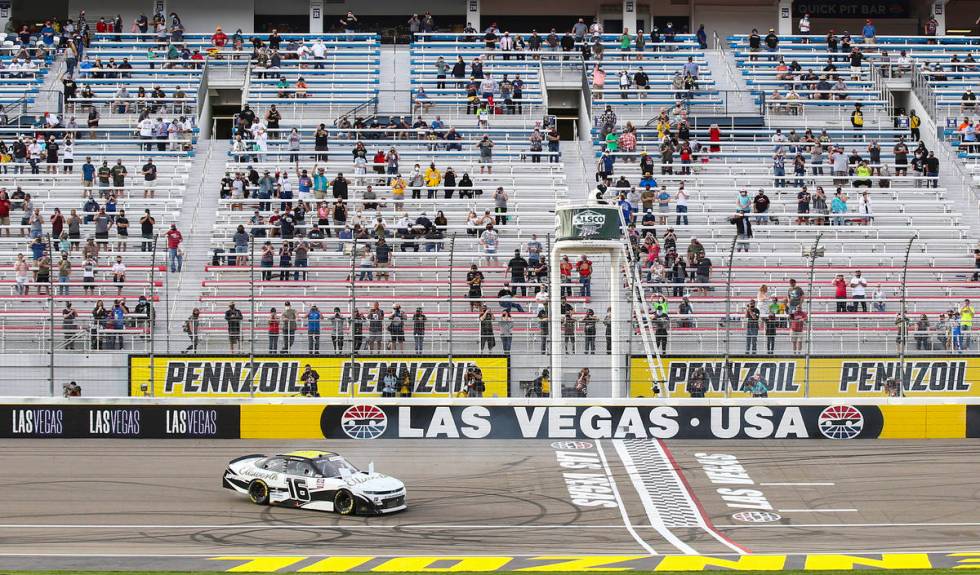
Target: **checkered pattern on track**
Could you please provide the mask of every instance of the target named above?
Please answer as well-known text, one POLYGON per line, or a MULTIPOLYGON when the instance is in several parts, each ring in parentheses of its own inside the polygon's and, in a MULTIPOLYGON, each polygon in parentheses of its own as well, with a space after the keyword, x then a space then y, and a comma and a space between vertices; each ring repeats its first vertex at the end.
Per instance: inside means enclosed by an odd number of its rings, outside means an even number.
POLYGON ((642 483, 666 527, 688 527, 695 528, 700 527, 699 514, 686 494, 686 490, 680 481, 670 461, 655 440, 642 440, 621 440, 640 475, 642 483))

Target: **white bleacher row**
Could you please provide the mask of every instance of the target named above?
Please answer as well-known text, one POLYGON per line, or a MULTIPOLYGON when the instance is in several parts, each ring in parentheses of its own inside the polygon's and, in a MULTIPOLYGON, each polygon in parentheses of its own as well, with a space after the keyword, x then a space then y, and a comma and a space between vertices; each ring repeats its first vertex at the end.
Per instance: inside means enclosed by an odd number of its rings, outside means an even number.
MULTIPOLYGON (((166 149, 158 150, 157 142, 136 138, 137 112, 146 105, 160 105, 155 99, 140 101, 123 111, 110 109, 119 86, 126 85, 134 95, 141 84, 150 90, 158 81, 169 95, 179 86, 188 94, 196 94, 201 76, 200 69, 154 70, 134 57, 141 52, 132 51, 134 69, 124 70, 128 77, 97 77, 121 72, 105 70, 79 73, 78 86, 91 86, 97 98, 70 102, 65 118, 77 113, 83 124, 89 103, 103 107, 99 128, 21 128, 9 126, 0 129, 0 137, 8 143, 18 135, 54 134, 62 144, 65 133, 74 134, 73 163, 46 164, 42 159, 35 175, 28 163, 0 164, 0 185, 11 195, 16 190, 29 196, 23 200, 14 198, 9 223, 0 229, 0 326, 4 351, 49 349, 52 344, 59 348, 85 352, 119 348, 115 339, 123 339, 125 351, 144 349, 150 344, 146 316, 134 312, 138 297, 145 297, 160 305, 166 273, 166 242, 163 236, 171 222, 177 222, 186 189, 196 128, 192 126, 174 142, 162 141, 166 149), (128 171, 124 186, 82 186, 82 165, 89 156, 97 168, 105 160, 112 166, 120 158, 128 171), (94 338, 89 336, 94 303, 103 300, 110 309, 114 300, 124 301, 129 308, 125 325, 118 329, 111 322, 103 324, 94 338), (85 221, 99 216, 98 209, 109 208, 108 197, 114 195, 114 207, 105 214, 111 219, 125 212, 129 222, 129 235, 121 235, 113 223, 105 237, 96 235, 94 221, 85 221), (77 235, 51 239, 51 217, 56 207, 66 219, 64 231, 73 212, 83 219, 77 235), (35 241, 52 253, 51 288, 34 275, 38 268, 35 241), (30 267, 25 294, 15 284, 14 263, 19 253, 27 256, 30 267), (158 169, 152 198, 144 197, 148 186, 142 177, 142 166, 151 158, 158 169), (141 238, 139 218, 148 209, 156 220, 155 239, 141 238), (81 281, 86 256, 98 255, 94 284, 81 281), (71 302, 80 314, 74 327, 62 322, 61 308, 71 302), (126 267, 125 282, 113 282, 112 266, 118 256, 126 267), (59 280, 59 264, 63 255, 73 264, 67 283, 59 280), (34 240, 36 226, 28 213, 30 207, 39 211, 40 239, 34 240), (53 336, 46 322, 49 306, 56 317, 53 336), (85 197, 90 193, 96 207, 85 197)), ((157 113, 167 118, 180 113, 193 113, 195 98, 183 98, 176 110, 171 96, 157 113)))
MULTIPOLYGON (((427 43, 425 52, 416 52, 417 43, 413 44, 411 58, 412 72, 411 79, 412 93, 416 106, 425 106, 415 110, 427 118, 436 115, 452 118, 463 118, 476 107, 467 102, 464 82, 468 84, 471 73, 464 78, 450 77, 443 81, 437 78, 436 62, 441 55, 451 68, 460 53, 456 52, 454 46, 447 46, 444 51, 434 52, 435 46, 441 43, 427 43), (424 100, 417 99, 420 87, 426 93, 424 100), (438 84, 445 82, 446 88, 439 88, 438 84)), ((465 64, 472 65, 472 58, 479 58, 483 64, 484 75, 492 77, 499 83, 506 76, 510 81, 518 77, 524 82, 523 98, 513 99, 514 107, 509 110, 504 108, 499 92, 495 93, 495 104, 503 110, 505 114, 492 114, 490 120, 490 125, 515 125, 528 126, 527 118, 540 119, 544 113, 543 80, 541 65, 539 61, 496 58, 491 54, 478 51, 466 52, 464 58, 473 57, 465 64)))
MULTIPOLYGON (((468 311, 471 303, 464 297, 468 286, 456 282, 453 298, 431 282, 446 273, 464 277, 471 262, 499 269, 499 265, 486 262, 478 244, 467 232, 466 217, 470 210, 493 213, 492 190, 501 185, 510 195, 507 224, 496 227, 500 232, 499 258, 504 261, 534 233, 539 233, 543 242, 552 229, 554 204, 566 194, 562 165, 516 161, 522 142, 516 145, 513 156, 495 151, 493 175, 480 173, 474 139, 461 140, 463 154, 429 150, 426 141, 402 140, 393 141, 402 157, 403 177, 411 158, 426 166, 431 159, 442 170, 451 165, 459 176, 467 172, 473 180, 473 189, 482 189, 484 193, 471 199, 445 198, 445 187, 425 188, 415 200, 409 187, 398 210, 385 183, 388 176, 372 173, 365 174, 363 184, 357 185, 347 163, 334 160, 342 154, 331 152, 326 172, 331 175, 341 171, 350 178, 348 224, 353 220, 367 181, 377 183, 378 201, 388 224, 389 240, 395 251, 392 257, 400 279, 400 299, 391 288, 383 295, 380 287, 366 282, 354 286, 354 298, 379 299, 389 312, 392 303, 401 302, 409 313, 418 304, 430 315, 430 335, 426 350, 432 352, 445 347, 447 333, 452 332, 464 350, 468 338, 479 331, 476 315, 468 311), (414 243, 398 238, 393 225, 398 214, 405 211, 412 221, 423 211, 433 218, 441 209, 450 221, 444 241, 432 242, 419 238, 414 243), (452 268, 448 259, 450 241, 456 245, 452 268), (426 243, 440 243, 442 251, 426 251, 426 243), (447 305, 461 315, 450 324, 447 305), (411 293, 424 286, 425 295, 404 296, 406 288, 411 293)), ((347 316, 352 301, 349 287, 336 280, 350 271, 351 254, 343 252, 334 231, 333 237, 307 241, 316 248, 309 253, 311 275, 304 282, 259 281, 255 306, 261 334, 269 309, 293 298, 301 315, 313 304, 318 304, 325 314, 323 325, 328 324, 326 313, 339 305, 347 316)), ((260 268, 244 273, 222 266, 208 268, 212 278, 204 283, 206 295, 202 296, 203 319, 210 349, 224 349, 226 336, 222 315, 228 301, 237 301, 245 311, 251 278, 262 272, 260 268)), ((232 233, 239 223, 251 231, 250 217, 260 201, 254 198, 243 200, 221 200, 211 245, 229 248, 232 233), (242 211, 228 210, 235 203, 244 203, 242 211)), ((515 324, 515 340, 531 334, 533 319, 529 315, 515 324)), ((267 240, 279 247, 284 241, 269 234, 255 239, 257 252, 267 240)), ((501 283, 489 277, 484 295, 492 299, 501 283)), ((260 171, 281 165, 275 162, 252 163, 260 171)), ((241 171, 246 164, 230 162, 226 168, 228 172, 241 171)), ((357 258, 363 246, 376 244, 373 240, 358 240, 357 258)), ((307 215, 307 226, 317 218, 315 210, 307 215)), ((270 200, 271 208, 278 208, 281 200, 270 200)), ((466 132, 467 137, 479 137, 479 131, 466 132)), ((326 203, 333 203, 332 192, 328 191, 326 203)), ((364 220, 373 220, 374 214, 364 216, 364 220)), ((273 278, 283 270, 274 269, 273 278)), ((519 139, 526 141, 527 131, 519 139)))
MULTIPOLYGON (((812 176, 808 144, 785 142, 779 145, 787 152, 787 188, 775 187, 771 159, 776 147, 771 140, 775 126, 793 126, 801 136, 806 126, 819 133, 821 128, 830 128, 831 142, 868 158, 867 145, 872 139, 880 141, 882 162, 893 165, 892 145, 900 131, 870 128, 892 124, 886 110, 880 115, 865 109, 865 130, 839 130, 849 126, 848 117, 854 99, 818 105, 842 109, 835 116, 813 114, 773 123, 751 135, 749 130, 723 130, 722 152, 700 152, 708 164, 694 163, 691 175, 679 175, 682 165, 675 161, 672 174, 654 174, 657 183, 671 193, 670 207, 664 221, 655 202, 653 212, 661 236, 665 227, 673 227, 679 236, 678 245, 682 258, 691 237, 698 237, 716 266, 712 274, 712 290, 703 295, 698 284, 681 285, 676 293, 668 275, 666 284, 647 284, 649 302, 660 292, 669 295, 672 330, 670 351, 713 352, 725 345, 726 328, 732 329, 734 350, 739 353, 745 322, 725 323, 724 273, 735 228, 726 220, 736 209, 735 196, 737 188, 748 188, 751 198, 759 187, 765 189, 772 203, 766 215, 778 217, 778 223, 755 224, 749 250, 734 253, 733 316, 739 318, 748 299, 754 298, 759 285, 780 276, 780 298, 785 297, 785 281, 792 276, 806 287, 807 263, 801 252, 812 247, 818 233, 825 251, 818 263, 817 285, 812 295, 814 350, 821 352, 895 352, 895 316, 900 296, 896 278, 905 260, 905 247, 917 231, 909 260, 924 275, 937 266, 965 266, 973 262, 971 233, 947 200, 941 188, 914 187, 928 184, 915 176, 889 177, 890 188, 879 188, 880 178, 872 177, 873 188, 852 188, 854 178, 844 178, 843 190, 851 199, 847 225, 800 225, 790 147, 800 147, 807 162, 804 180, 812 195, 817 184, 826 188, 829 203, 835 187, 825 152, 824 176, 812 176), (837 314, 832 281, 837 272, 849 278, 854 269, 863 267, 872 285, 881 284, 886 293, 883 312, 837 314), (673 196, 682 181, 689 196, 688 225, 677 225, 673 196), (875 220, 868 225, 854 206, 863 189, 869 192, 875 220), (680 294, 689 296, 696 313, 692 316, 677 316, 680 294), (877 271, 889 268, 889 282, 882 283, 877 271)), ((953 267, 950 276, 916 281, 915 271, 910 274, 908 314, 926 313, 931 321, 970 295, 977 285, 969 281, 967 267, 953 267)), ((617 153, 613 182, 623 173, 634 186, 641 180, 637 164, 624 161, 637 155, 617 153)), ((775 81, 775 64, 751 63, 756 71, 754 85, 783 87, 786 81, 775 81)), ((636 151, 649 149, 660 171, 657 131, 640 129, 636 151)), ((776 352, 786 351, 786 333, 781 328, 776 352)), ((812 210, 802 218, 814 224, 820 219, 812 210)), ((707 147, 704 128, 693 136, 707 147)), ((598 151, 604 147, 597 130, 594 141, 598 151)), ((871 86, 865 72, 857 87, 871 86)), ((849 77, 846 67, 837 73, 849 77)), ((833 222, 833 213, 822 218, 833 222)), ((767 306, 759 304, 765 316, 767 306)))

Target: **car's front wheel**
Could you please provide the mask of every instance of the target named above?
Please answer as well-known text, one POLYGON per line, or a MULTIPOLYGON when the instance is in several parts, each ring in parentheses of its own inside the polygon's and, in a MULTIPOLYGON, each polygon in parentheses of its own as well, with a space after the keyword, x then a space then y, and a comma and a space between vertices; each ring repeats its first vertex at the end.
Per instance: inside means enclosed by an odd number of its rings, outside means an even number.
POLYGON ((265 482, 258 480, 254 480, 249 484, 248 493, 250 500, 254 503, 260 505, 267 505, 269 502, 269 489, 265 482))
POLYGON ((355 510, 355 501, 353 496, 349 491, 343 490, 339 490, 335 496, 334 503, 334 510, 341 515, 352 515, 355 510))

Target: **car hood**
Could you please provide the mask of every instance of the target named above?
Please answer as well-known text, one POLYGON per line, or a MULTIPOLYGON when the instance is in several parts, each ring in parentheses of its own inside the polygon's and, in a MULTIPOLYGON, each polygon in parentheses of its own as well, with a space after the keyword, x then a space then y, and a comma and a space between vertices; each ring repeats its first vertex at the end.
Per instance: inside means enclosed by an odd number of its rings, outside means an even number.
POLYGON ((343 481, 349 485, 365 492, 382 492, 398 490, 404 488, 403 482, 395 478, 379 473, 366 473, 362 472, 354 475, 343 481))

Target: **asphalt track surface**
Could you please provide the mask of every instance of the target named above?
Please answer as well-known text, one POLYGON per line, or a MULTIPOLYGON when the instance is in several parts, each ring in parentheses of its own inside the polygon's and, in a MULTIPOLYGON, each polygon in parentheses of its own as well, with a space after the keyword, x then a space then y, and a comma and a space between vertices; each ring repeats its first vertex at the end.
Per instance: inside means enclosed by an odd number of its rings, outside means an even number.
POLYGON ((494 554, 514 556, 595 554, 842 553, 977 551, 980 547, 980 453, 976 442, 962 441, 592 441, 570 447, 547 441, 420 440, 301 442, 241 441, 17 440, 0 442, 4 456, 0 482, 5 499, 0 511, 0 568, 224 568, 222 564, 202 564, 204 558, 240 555, 441 555, 494 554), (379 471, 401 478, 407 485, 409 510, 388 517, 351 517, 277 507, 259 507, 219 485, 226 461, 246 453, 277 453, 299 448, 334 449, 364 468, 372 460, 379 471), (604 508, 575 503, 567 483, 577 472, 600 478, 590 484, 608 485, 604 508), (738 520, 735 513, 762 510, 767 523, 738 520), (725 463, 730 475, 709 477, 705 465, 725 463), (560 466, 569 459, 586 463, 584 470, 560 466), (741 498, 729 489, 749 489, 762 493, 741 498))

